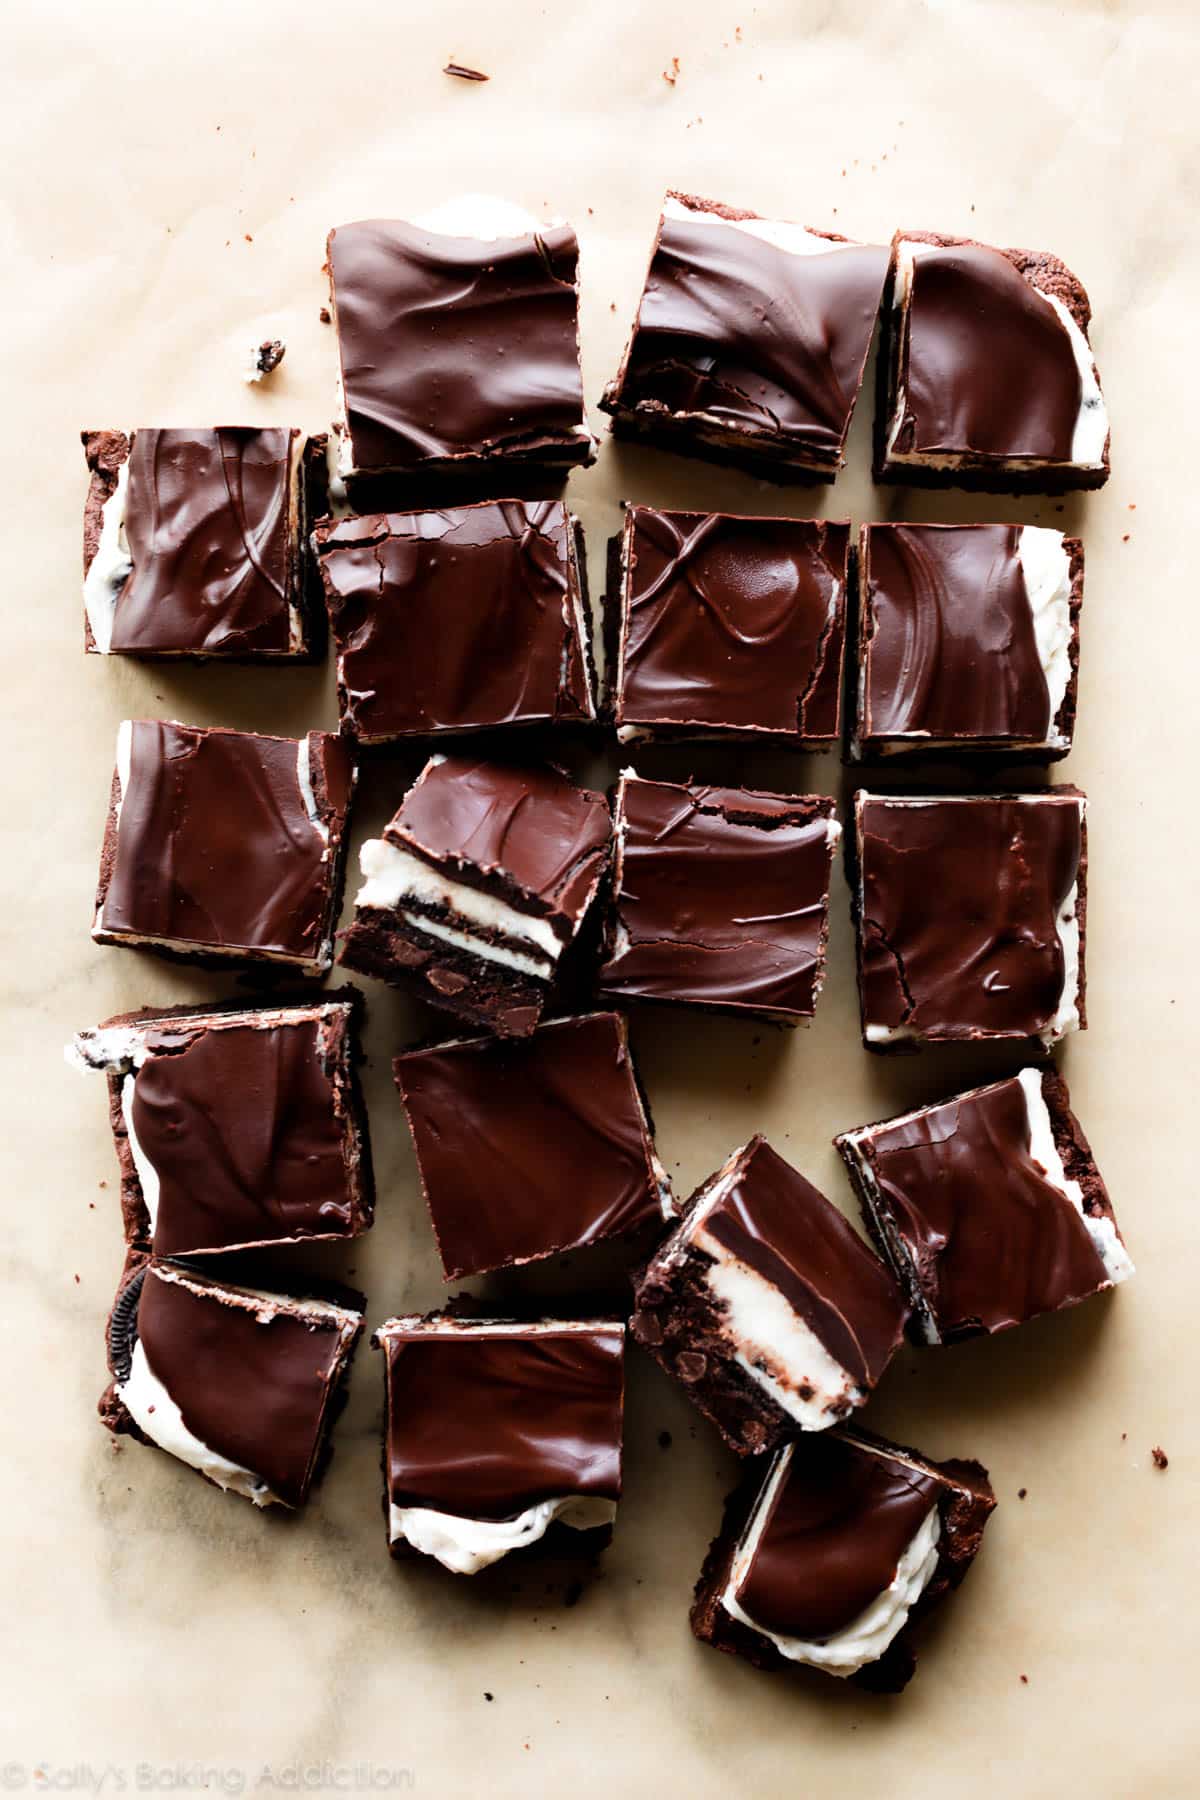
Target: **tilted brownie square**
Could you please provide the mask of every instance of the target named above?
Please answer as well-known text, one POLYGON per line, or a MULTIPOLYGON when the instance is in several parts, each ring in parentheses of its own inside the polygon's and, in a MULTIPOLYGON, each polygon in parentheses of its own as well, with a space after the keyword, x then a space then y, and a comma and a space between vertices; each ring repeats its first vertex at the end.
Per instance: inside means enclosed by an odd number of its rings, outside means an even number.
POLYGON ((1085 289, 1061 260, 1050 253, 988 247, 972 240, 904 230, 893 239, 878 367, 875 462, 876 481, 1018 493, 1056 493, 1101 487, 1109 475, 1109 420, 1088 335, 1091 311, 1085 289))
POLYGON ((977 1552, 996 1499, 985 1469, 975 1461, 936 1462, 863 1431, 841 1428, 818 1437, 802 1437, 781 1447, 765 1469, 754 1464, 728 1500, 721 1531, 712 1544, 695 1590, 690 1622, 697 1639, 771 1672, 809 1666, 877 1692, 901 1691, 915 1671, 913 1639, 919 1623, 963 1581, 977 1552))
POLYGON ((121 1172, 121 1199, 126 1241, 162 1256, 186 1257, 356 1236, 372 1224, 374 1193, 367 1127, 356 1072, 355 994, 347 991, 313 1003, 252 1009, 236 1002, 218 1010, 184 1006, 122 1015, 76 1037, 67 1060, 107 1074, 112 1128, 121 1172))
POLYGON ((678 452, 737 464, 774 481, 829 479, 843 465, 845 444, 876 322, 887 266, 887 250, 676 192, 667 193, 642 298, 622 367, 600 401, 620 433, 640 436, 678 452))
POLYGON ((1127 1279, 1134 1271, 1115 1222, 1109 1195, 1083 1132, 1071 1111, 1067 1085, 1055 1071, 1027 1068, 1012 1077, 892 1119, 844 1133, 834 1140, 855 1185, 866 1224, 913 1303, 912 1324, 917 1341, 939 1344, 1006 1329, 1038 1315, 1068 1307, 1127 1279))
POLYGON ((904 797, 856 794, 855 880, 851 883, 858 938, 858 978, 864 1044, 871 1050, 893 1050, 941 1040, 1039 1039, 1048 1046, 1085 1025, 1086 844, 1085 795, 1066 786, 1023 795, 904 797))
POLYGON ((1071 747, 1075 717, 1084 562, 1082 542, 1047 527, 979 524, 965 526, 872 524, 861 527, 858 563, 858 697, 852 756, 871 760, 906 753, 1001 753, 1044 762, 1063 757, 1071 747))
POLYGON ((830 877, 835 846, 841 834, 833 799, 650 781, 626 771, 616 788, 613 892, 597 986, 602 995, 621 1000, 659 1000, 792 1023, 812 1016, 824 980, 830 877))
POLYGON ((313 534, 337 651, 337 683, 342 726, 362 744, 518 725, 591 722, 596 718, 592 646, 581 529, 561 502, 506 500, 448 509, 370 515, 324 522, 313 534))
POLYGON ((127 1263, 109 1321, 109 1361, 113 1382, 100 1401, 101 1418, 110 1430, 164 1449, 220 1487, 259 1505, 302 1506, 326 1461, 328 1434, 363 1324, 361 1311, 322 1299, 292 1297, 239 1286, 134 1253, 127 1263))
POLYGON ((343 479, 374 475, 440 475, 524 467, 566 468, 592 461, 595 447, 586 425, 578 344, 578 247, 574 230, 559 220, 544 222, 508 203, 471 195, 411 222, 375 220, 340 226, 328 235, 328 264, 340 362, 341 418, 338 423, 338 468, 343 479))
POLYGON ((548 1022, 525 1039, 459 1041, 404 1053, 394 1061, 395 1078, 412 1132, 420 1176, 447 1280, 528 1262, 616 1237, 659 1231, 676 1215, 670 1185, 654 1150, 649 1119, 632 1064, 625 1021, 617 1014, 602 1013, 548 1022))
POLYGON ((298 740, 156 720, 135 720, 120 726, 92 933, 97 942, 152 950, 196 962, 272 962, 315 974, 329 969, 340 894, 347 818, 355 781, 353 754, 336 734, 315 731, 298 740))
POLYGON ((83 541, 85 646, 89 652, 151 658, 239 661, 308 660, 324 648, 323 614, 307 548, 308 522, 326 509, 326 438, 286 428, 224 427, 86 431, 81 434, 91 475, 85 508, 83 541))
POLYGON ((754 1137, 701 1186, 686 1206, 680 1223, 655 1253, 636 1283, 632 1333, 667 1372, 683 1383, 694 1402, 739 1454, 758 1454, 794 1431, 824 1431, 865 1403, 901 1342, 908 1309, 889 1271, 836 1208, 760 1137, 754 1137))
POLYGON ((385 1355, 385 1508, 390 1548, 394 1556, 428 1555, 455 1574, 473 1575, 515 1551, 595 1553, 608 1546, 621 1492, 624 1379, 624 1324, 616 1320, 516 1322, 436 1314, 390 1318, 372 1339, 385 1355))
POLYGON ((503 1036, 521 1036, 533 1030, 553 990, 562 956, 576 938, 608 865, 612 824, 604 796, 581 789, 551 766, 516 767, 439 754, 431 759, 380 838, 366 841, 359 856, 364 881, 356 897, 354 921, 345 934, 340 959, 344 965, 395 984, 412 986, 426 1002, 503 1036))
POLYGON ((615 589, 608 602, 617 641, 612 707, 618 737, 625 743, 642 738, 725 738, 814 750, 828 749, 838 740, 851 534, 846 523, 674 512, 627 504, 623 532, 609 554, 615 589))

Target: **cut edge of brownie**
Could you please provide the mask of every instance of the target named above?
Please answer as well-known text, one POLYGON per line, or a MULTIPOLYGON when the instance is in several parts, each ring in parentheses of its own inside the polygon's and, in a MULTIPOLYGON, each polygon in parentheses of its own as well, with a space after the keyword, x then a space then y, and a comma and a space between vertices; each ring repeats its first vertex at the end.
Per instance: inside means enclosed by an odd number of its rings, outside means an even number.
MULTIPOLYGON (((444 941, 408 924, 395 908, 357 907, 353 921, 340 935, 339 965, 413 992, 431 1006, 500 1036, 526 1037, 536 1028, 554 990, 554 981, 502 965, 470 950, 444 941)), ((449 929, 457 916, 449 906, 421 909, 421 915, 444 921, 449 929)), ((489 943, 486 928, 474 926, 471 935, 489 943)))

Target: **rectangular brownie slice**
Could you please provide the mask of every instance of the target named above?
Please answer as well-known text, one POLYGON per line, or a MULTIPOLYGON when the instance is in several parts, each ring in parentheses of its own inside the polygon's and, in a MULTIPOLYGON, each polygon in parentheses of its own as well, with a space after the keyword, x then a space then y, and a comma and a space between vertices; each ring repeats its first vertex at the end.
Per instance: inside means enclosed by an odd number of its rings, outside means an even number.
POLYGON ((907 1308, 889 1271, 836 1208, 759 1136, 738 1150, 696 1193, 637 1281, 631 1329, 640 1343, 679 1382, 738 1454, 755 1454, 772 1447, 791 1431, 824 1431, 866 1402, 902 1340, 907 1308))
POLYGON ((109 1364, 113 1380, 99 1404, 102 1420, 110 1430, 162 1448, 223 1489, 245 1496, 257 1506, 301 1507, 327 1459, 329 1431, 363 1324, 361 1311, 322 1299, 292 1297, 234 1285, 134 1252, 128 1260, 109 1321, 109 1364))
POLYGON ((367 1124, 357 1077, 356 994, 347 990, 317 1002, 251 1009, 236 1001, 216 1010, 185 1006, 123 1014, 77 1036, 66 1056, 80 1068, 100 1070, 108 1077, 110 1119, 121 1173, 121 1201, 126 1241, 161 1256, 188 1257, 357 1236, 373 1222, 374 1192, 367 1124))
POLYGON ((878 314, 888 259, 887 250, 674 191, 667 194, 635 323, 620 369, 599 403, 614 419, 614 432, 641 437, 679 453, 738 465, 777 482, 831 479, 844 460, 844 448, 878 314))
POLYGON ((561 502, 506 500, 435 510, 370 514, 321 523, 313 535, 337 652, 337 681, 342 727, 364 745, 500 727, 595 722, 595 679, 581 527, 561 502))
POLYGON ((558 770, 546 765, 521 768, 458 756, 432 756, 380 838, 368 840, 359 852, 363 881, 355 900, 354 920, 342 939, 341 964, 385 981, 414 988, 426 1002, 501 1036, 522 1036, 533 1030, 554 988, 563 954, 575 941, 608 866, 612 825, 605 796, 578 788, 558 770))
POLYGON ((135 947, 200 963, 273 963, 319 975, 331 965, 333 932, 340 901, 346 826, 357 771, 351 751, 335 733, 311 732, 299 740, 143 718, 120 726, 92 931, 97 943, 135 947))
POLYGON ((830 876, 835 847, 841 835, 833 799, 650 781, 626 770, 616 789, 613 891, 605 937, 605 959, 596 978, 599 992, 614 999, 666 1001, 792 1023, 812 1016, 824 980, 830 876))
POLYGON ((390 1318, 373 1336, 385 1356, 384 1509, 393 1556, 427 1555, 455 1574, 472 1575, 517 1551, 595 1553, 608 1545, 620 1495, 624 1383, 624 1324, 618 1320, 514 1322, 438 1314, 390 1318))
POLYGON ((958 526, 875 523, 861 527, 858 561, 857 714, 851 750, 853 760, 883 758, 905 753, 997 753, 1048 762, 1069 752, 1075 723, 1084 560, 1082 541, 1046 527, 979 524, 958 526))
POLYGON ((848 523, 668 511, 626 503, 623 531, 610 550, 610 569, 616 588, 607 598, 609 640, 615 648, 611 709, 620 741, 710 738, 812 750, 830 749, 839 739, 847 589, 850 581, 851 541, 848 523))
POLYGON ((522 1264, 619 1236, 643 1238, 676 1217, 670 1185, 655 1151, 647 1109, 633 1069, 625 1020, 611 1012, 548 1022, 524 1039, 480 1039, 447 1043, 404 1053, 394 1063, 395 1078, 413 1136, 422 1185, 447 1280, 522 1264))
POLYGON ((1125 1280, 1134 1273, 1090 1146, 1070 1107, 1067 1084, 1055 1071, 1026 1068, 1015 1076, 841 1135, 834 1140, 850 1174, 868 1228, 912 1301, 912 1333, 918 1342, 939 1344, 1006 1329, 1044 1313, 1070 1306, 1125 1280))
POLYGON ((1109 475, 1109 420, 1088 335, 1091 311, 1084 287, 1060 259, 1050 253, 988 247, 968 238, 901 230, 893 240, 883 311, 884 327, 878 363, 875 481, 1013 493, 1056 493, 1101 487, 1109 475))
POLYGON ((1085 1028, 1086 798, 1079 790, 1066 786, 1033 793, 977 796, 898 797, 857 792, 851 889, 857 930, 859 993, 864 1044, 873 1051, 912 1049, 933 1041, 980 1041, 992 1038, 1037 1039, 1050 1046, 1070 1031, 1085 1028))
POLYGON ((308 549, 308 524, 326 509, 326 436, 309 437, 295 428, 243 427, 85 431, 81 434, 90 475, 83 534, 85 648, 91 653, 227 661, 312 660, 324 650, 324 615, 308 549))
POLYGON ((976 1555, 996 1499, 985 1469, 975 1461, 936 1462, 860 1430, 840 1428, 817 1437, 803 1437, 780 1447, 767 1465, 753 1464, 727 1502, 722 1528, 710 1549, 695 1589, 691 1625, 697 1639, 772 1673, 809 1666, 877 1692, 898 1692, 915 1672, 914 1635, 921 1621, 962 1583, 976 1555))

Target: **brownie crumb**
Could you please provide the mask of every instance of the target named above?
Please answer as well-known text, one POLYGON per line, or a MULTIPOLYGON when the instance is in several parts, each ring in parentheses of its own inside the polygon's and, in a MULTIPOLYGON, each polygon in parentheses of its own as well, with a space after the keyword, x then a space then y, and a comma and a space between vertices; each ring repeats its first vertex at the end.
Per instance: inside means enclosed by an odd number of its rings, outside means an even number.
POLYGON ((1156 1469, 1165 1470, 1169 1467, 1169 1460, 1167 1455, 1163 1449, 1159 1446, 1154 1446, 1151 1451, 1151 1458, 1156 1469))
POLYGON ((286 345, 283 340, 266 340, 252 348, 246 377, 249 382, 257 383, 270 376, 280 365, 286 353, 286 345))
POLYGON ((494 1696, 492 1692, 484 1691, 484 1700, 489 1703, 494 1701, 494 1696))
POLYGON ((672 57, 669 66, 661 72, 663 81, 672 86, 676 84, 680 69, 679 57, 672 57))
POLYGON ((1025 1487, 1021 1487, 1018 1491, 1017 1499, 1024 1500, 1027 1495, 1027 1490, 1025 1487))
POLYGON ((1019 1678, 1022 1684, 1028 1685, 1028 1678, 1027 1674, 1022 1673, 1019 1678))
POLYGON ((319 310, 319 318, 321 323, 326 324, 331 323, 331 316, 330 309, 323 305, 319 310))
POLYGON ((576 1579, 569 1584, 564 1592, 563 1599, 564 1607, 571 1608, 578 1604, 584 1590, 584 1584, 582 1580, 576 1579))
POLYGON ((664 1429, 658 1433, 658 1442, 660 1449, 665 1450, 670 1448, 673 1441, 671 1431, 664 1429))
POLYGON ((490 78, 486 73, 452 61, 445 66, 443 73, 449 76, 470 82, 487 82, 490 78))

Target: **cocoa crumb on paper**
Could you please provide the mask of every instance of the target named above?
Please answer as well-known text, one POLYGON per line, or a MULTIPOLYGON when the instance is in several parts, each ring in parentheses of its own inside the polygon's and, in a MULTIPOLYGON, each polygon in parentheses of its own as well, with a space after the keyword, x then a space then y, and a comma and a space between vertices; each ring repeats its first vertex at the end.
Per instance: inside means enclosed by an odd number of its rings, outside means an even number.
POLYGON ((1154 1467, 1159 1470, 1164 1471, 1168 1468, 1169 1464, 1168 1456, 1160 1446, 1154 1446, 1151 1451, 1151 1457, 1154 1467))
POLYGON ((466 81, 476 83, 487 82, 490 78, 486 73, 450 60, 443 70, 443 74, 466 81))
POLYGON ((1024 1487, 1021 1487, 1018 1491, 1018 1499, 1023 1500, 1026 1498, 1028 1490, 1024 1487))
POLYGON ((676 56, 671 58, 670 65, 660 73, 663 81, 672 86, 676 85, 680 70, 680 59, 676 56))
POLYGON ((319 310, 319 318, 321 323, 326 324, 331 323, 331 314, 328 307, 322 306, 319 310))

